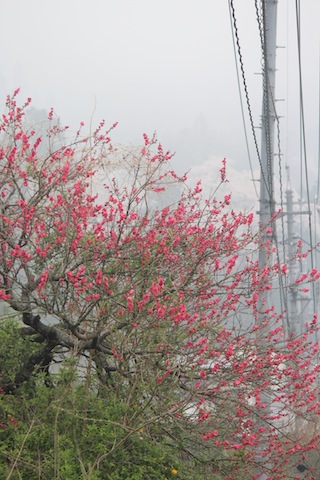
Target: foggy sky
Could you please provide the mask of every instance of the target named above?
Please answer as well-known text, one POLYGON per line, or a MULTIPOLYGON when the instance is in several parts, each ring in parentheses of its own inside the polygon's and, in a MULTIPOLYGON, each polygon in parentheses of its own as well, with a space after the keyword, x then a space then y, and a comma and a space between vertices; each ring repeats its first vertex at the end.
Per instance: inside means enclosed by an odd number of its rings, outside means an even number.
MULTIPOLYGON (((220 158, 229 157, 233 169, 242 170, 247 178, 248 164, 243 131, 227 0, 54 0, 1 0, 0 41, 0 81, 1 105, 7 93, 21 86, 21 98, 32 97, 34 107, 48 110, 52 105, 64 123, 76 128, 80 121, 89 123, 92 116, 97 123, 103 117, 108 125, 119 121, 115 139, 124 143, 138 142, 143 132, 151 133, 155 131, 166 146, 177 152, 173 165, 179 169, 194 167, 206 177, 204 165, 218 165, 220 158)), ((284 163, 291 165, 293 182, 298 189, 299 152, 298 79, 294 0, 278 0, 278 45, 287 47, 277 51, 277 97, 286 101, 277 103, 278 114, 284 117, 281 121, 281 147, 284 163)), ((319 26, 320 0, 302 0, 301 5, 303 78, 308 157, 311 178, 315 179, 318 154, 319 26)), ((253 0, 235 1, 244 63, 255 126, 259 126, 261 111, 261 74, 261 50, 253 0)), ((248 123, 247 124, 254 169, 259 170, 248 123)))

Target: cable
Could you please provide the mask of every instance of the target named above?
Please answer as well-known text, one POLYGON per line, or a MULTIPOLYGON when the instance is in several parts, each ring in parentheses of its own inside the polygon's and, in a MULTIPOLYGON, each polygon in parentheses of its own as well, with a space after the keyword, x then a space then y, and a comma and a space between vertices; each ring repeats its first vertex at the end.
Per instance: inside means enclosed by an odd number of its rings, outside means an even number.
MULTIPOLYGON (((280 121, 275 106, 275 100, 271 94, 271 98, 273 106, 277 128, 278 161, 279 173, 280 200, 280 205, 282 214, 280 218, 281 222, 282 244, 282 248, 283 260, 285 263, 287 259, 285 243, 284 222, 284 217, 283 213, 284 211, 283 188, 282 164, 281 157, 282 156, 281 149, 280 121)), ((287 320, 289 323, 288 300, 288 285, 286 275, 284 278, 284 285, 283 282, 282 276, 279 276, 280 291, 284 292, 284 296, 283 300, 284 302, 287 320)), ((275 241, 276 245, 278 262, 280 261, 279 247, 277 237, 277 231, 275 228, 275 241)))
POLYGON ((266 180, 262 166, 261 158, 254 126, 251 106, 249 98, 248 89, 245 75, 242 55, 239 38, 234 6, 234 0, 229 0, 229 5, 231 9, 231 13, 233 22, 234 34, 235 35, 238 52, 240 66, 245 94, 250 123, 253 137, 257 156, 260 165, 262 176, 262 178, 270 199, 271 198, 268 184, 266 180))
POLYGON ((319 65, 318 70, 319 68, 318 75, 318 81, 319 85, 318 96, 318 165, 317 184, 316 203, 320 202, 319 201, 320 179, 320 47, 319 50, 319 65))
MULTIPOLYGON (((305 121, 304 114, 304 103, 303 98, 302 77, 301 52, 300 18, 300 0, 295 0, 296 14, 297 41, 298 47, 298 59, 299 81, 300 105, 300 117, 302 132, 302 142, 304 162, 305 173, 306 187, 308 210, 308 223, 309 229, 310 251, 311 268, 314 269, 313 246, 313 240, 311 218, 310 195, 309 189, 308 172, 307 152, 306 145, 305 121)), ((313 281, 312 283, 313 305, 314 312, 316 312, 315 285, 313 281)))
MULTIPOLYGON (((285 245, 284 222, 284 217, 283 213, 284 209, 283 192, 282 172, 281 155, 280 130, 280 124, 278 115, 276 112, 275 118, 276 118, 277 130, 278 152, 279 177, 280 187, 280 199, 281 213, 282 211, 281 218, 281 225, 283 252, 283 259, 286 263, 286 249, 285 245)), ((287 322, 289 322, 288 301, 288 285, 286 275, 284 278, 284 285, 283 280, 280 274, 279 279, 280 291, 284 291, 284 299, 283 299, 285 307, 287 322)), ((277 238, 277 231, 275 231, 276 237, 275 237, 277 253, 278 261, 280 260, 279 249, 277 238)), ((272 98, 273 104, 275 100, 272 98)), ((274 109, 275 112, 277 111, 274 109)))
MULTIPOLYGON (((272 154, 270 134, 269 118, 267 115, 267 138, 268 136, 267 145, 268 182, 266 180, 257 143, 257 140, 253 124, 252 113, 245 76, 242 56, 234 7, 233 0, 230 0, 229 6, 232 19, 233 19, 234 31, 238 50, 239 60, 241 68, 243 82, 246 96, 248 111, 255 144, 258 158, 261 170, 261 175, 263 180, 269 197, 270 205, 270 217, 272 217, 274 213, 273 190, 272 154)), ((269 86, 266 61, 265 51, 266 35, 262 35, 260 17, 257 15, 262 46, 262 50, 264 69, 264 101, 268 103, 265 106, 265 112, 269 112, 269 105, 268 94, 269 86)), ((273 227, 278 264, 280 260, 279 249, 275 223, 273 227)), ((281 310, 283 311, 283 292, 284 290, 281 277, 279 276, 281 310)), ((287 303, 285 298, 284 300, 285 304, 287 303)), ((264 32, 266 32, 266 28, 264 28, 264 32)))
MULTIPOLYGON (((277 115, 274 96, 270 85, 269 72, 269 68, 267 60, 267 40, 268 30, 266 24, 266 9, 265 2, 261 0, 259 8, 257 0, 255 0, 256 17, 260 38, 262 58, 263 82, 263 99, 264 119, 267 162, 267 171, 268 175, 269 189, 272 195, 271 200, 271 217, 274 213, 274 204, 273 200, 274 196, 273 175, 273 135, 271 135, 270 116, 270 101, 271 101, 273 112, 277 125, 277 134, 280 184, 280 194, 281 210, 284 211, 282 176, 281 156, 280 127, 279 116, 277 115)), ((280 305, 281 311, 286 313, 286 320, 288 325, 288 305, 287 278, 284 279, 280 273, 278 276, 280 296, 280 305)), ((273 238, 276 249, 277 262, 280 264, 280 250, 278 238, 276 222, 273 222, 273 238)), ((283 215, 281 215, 282 246, 284 261, 286 256, 285 249, 284 220, 283 215)))
POLYGON ((232 35, 233 49, 235 61, 236 70, 238 87, 242 118, 243 125, 246 145, 250 169, 255 192, 258 199, 259 197, 254 178, 251 158, 248 140, 248 138, 245 119, 244 113, 244 109, 241 91, 240 78, 239 73, 239 69, 237 60, 236 47, 233 31, 232 20, 232 15, 230 3, 229 4, 229 12, 231 29, 232 35))
MULTIPOLYGON (((300 173, 299 171, 300 177, 300 209, 302 212, 303 198, 303 153, 302 130, 301 107, 300 83, 299 83, 299 145, 300 173)), ((296 21, 299 22, 299 30, 297 29, 297 37, 299 34, 300 42, 301 42, 300 19, 300 1, 298 6, 296 5, 296 17, 297 15, 296 21)), ((303 238, 303 223, 302 219, 303 217, 301 212, 300 215, 300 238, 303 238)), ((300 272, 302 273, 303 269, 303 265, 300 261, 300 272)))

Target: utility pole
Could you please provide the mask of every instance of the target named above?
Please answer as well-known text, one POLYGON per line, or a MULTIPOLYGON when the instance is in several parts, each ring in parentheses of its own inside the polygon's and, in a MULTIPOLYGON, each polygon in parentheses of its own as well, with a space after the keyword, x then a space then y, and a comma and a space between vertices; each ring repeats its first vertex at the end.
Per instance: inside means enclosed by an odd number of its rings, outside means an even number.
POLYGON ((289 271, 289 314, 288 337, 291 333, 295 336, 300 333, 300 327, 298 319, 298 291, 295 283, 297 276, 297 263, 295 259, 296 252, 294 246, 294 237, 293 226, 294 222, 293 199, 293 192, 290 187, 289 180, 289 167, 287 167, 288 175, 288 187, 286 191, 286 203, 287 209, 286 213, 287 219, 287 231, 288 253, 289 261, 288 265, 289 271))
POLYGON ((294 215, 300 215, 300 220, 303 215, 310 215, 310 210, 301 210, 301 202, 293 202, 293 192, 290 185, 289 168, 290 167, 286 166, 288 183, 286 191, 286 202, 287 232, 288 259, 289 281, 289 293, 288 316, 288 326, 287 337, 289 337, 292 333, 294 337, 303 333, 301 314, 301 301, 310 301, 310 299, 301 297, 301 295, 297 286, 296 281, 299 275, 298 268, 298 263, 296 258, 297 250, 296 241, 297 237, 294 233, 294 215), (293 209, 295 204, 299 204, 299 209, 295 211, 293 209))
MULTIPOLYGON (((269 256, 265 249, 267 243, 272 240, 273 234, 268 233, 269 228, 272 228, 275 209, 274 190, 274 134, 276 114, 275 107, 275 83, 276 61, 276 39, 277 17, 277 0, 262 0, 263 42, 264 67, 263 78, 263 95, 262 118, 261 143, 260 188, 260 204, 259 217, 261 232, 260 236, 259 265, 260 269, 264 269, 269 263, 269 256)), ((260 312, 264 299, 260 298, 260 312)), ((259 321, 262 321, 264 316, 261 312, 259 321)))
MULTIPOLYGON (((262 25, 261 40, 263 52, 263 95, 262 118, 261 141, 260 188, 260 203, 259 210, 260 232, 259 262, 260 272, 271 262, 269 249, 274 237, 273 232, 269 233, 269 229, 273 227, 275 209, 274 188, 274 134, 276 114, 275 107, 275 83, 276 61, 277 0, 262 0, 262 17, 259 24, 262 25)), ((260 455, 267 448, 262 439, 257 452, 257 467, 256 472, 258 480, 265 480, 270 477, 264 471, 264 467, 269 467, 265 457, 260 455)), ((258 323, 262 325, 265 317, 264 312, 268 298, 264 293, 260 293, 258 302, 259 314, 258 323)), ((262 401, 267 405, 271 402, 268 396, 264 393, 262 401)), ((262 420, 262 428, 264 423, 262 420)))

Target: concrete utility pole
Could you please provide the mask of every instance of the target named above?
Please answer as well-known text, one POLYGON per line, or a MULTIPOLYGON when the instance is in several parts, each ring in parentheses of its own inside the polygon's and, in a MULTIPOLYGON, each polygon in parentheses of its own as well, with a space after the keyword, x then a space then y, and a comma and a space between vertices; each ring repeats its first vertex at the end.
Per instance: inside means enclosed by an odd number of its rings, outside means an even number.
MULTIPOLYGON (((263 35, 262 42, 264 66, 263 77, 263 96, 262 117, 261 144, 260 203, 259 218, 261 231, 260 235, 259 266, 262 271, 270 262, 270 255, 265 249, 267 242, 273 240, 273 234, 268 233, 269 228, 273 226, 272 218, 275 211, 274 188, 274 134, 276 114, 275 107, 275 83, 276 61, 276 40, 277 18, 277 0, 261 0, 262 14, 261 23, 263 27, 263 35)), ((263 472, 268 465, 265 457, 261 457, 261 452, 265 450, 266 446, 262 440, 257 452, 257 466, 256 473, 258 476, 259 480, 265 480, 271 476, 263 472)), ((259 299, 259 322, 261 325, 265 316, 263 313, 265 306, 264 302, 268 301, 264 294, 260 294, 259 299)), ((266 394, 262 400, 267 406, 270 400, 266 394)))
MULTIPOLYGON (((261 229, 260 241, 261 245, 259 252, 259 265, 261 270, 269 264, 269 259, 264 247, 267 241, 272 239, 273 236, 267 233, 269 227, 272 227, 271 219, 275 211, 274 188, 274 135, 276 114, 275 109, 275 83, 276 61, 276 39, 277 17, 277 0, 262 0, 264 45, 263 50, 264 59, 263 86, 262 124, 261 139, 261 143, 260 202, 259 218, 261 229)), ((264 315, 260 315, 261 322, 264 315)), ((263 303, 261 298, 260 305, 263 303)))
POLYGON ((288 315, 288 326, 287 337, 289 337, 292 333, 295 337, 303 333, 303 322, 301 312, 301 304, 303 301, 307 302, 311 300, 310 298, 302 297, 297 286, 296 281, 299 275, 298 263, 296 258, 296 252, 297 248, 296 243, 297 238, 294 232, 294 216, 310 215, 310 210, 301 210, 301 202, 293 202, 293 191, 291 190, 289 174, 289 167, 286 166, 287 171, 288 185, 286 191, 286 212, 285 214, 287 218, 287 235, 289 280, 289 292, 288 315), (299 205, 299 209, 294 211, 294 205, 299 205))
POLYGON ((297 276, 297 263, 294 259, 295 255, 293 226, 294 222, 293 201, 293 192, 288 185, 286 192, 286 203, 287 209, 286 213, 287 219, 287 233, 288 249, 289 265, 288 263, 289 271, 289 323, 288 327, 289 331, 287 332, 288 336, 292 334, 295 336, 300 333, 300 328, 298 316, 298 294, 297 287, 295 283, 297 276))

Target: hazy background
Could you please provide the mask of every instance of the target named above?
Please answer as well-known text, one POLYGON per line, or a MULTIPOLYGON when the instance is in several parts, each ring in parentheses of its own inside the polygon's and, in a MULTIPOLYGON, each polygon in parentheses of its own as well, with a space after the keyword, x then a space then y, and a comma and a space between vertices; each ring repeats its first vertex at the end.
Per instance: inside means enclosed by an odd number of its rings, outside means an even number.
MULTIPOLYGON (((88 125, 92 116, 97 123, 103 117, 110 125, 117 121, 119 125, 113 137, 121 143, 139 143, 143 132, 151 134, 156 130, 164 146, 177 152, 172 165, 179 171, 192 169, 192 176, 202 177, 207 189, 214 183, 223 156, 229 159, 231 177, 230 188, 247 209, 252 206, 256 198, 250 178, 248 158, 243 130, 232 40, 228 0, 54 0, 0 0, 1 11, 0 28, 0 95, 2 100, 17 87, 21 87, 23 98, 32 96, 34 108, 48 110, 52 105, 64 123, 76 129, 81 120, 88 125)), ((299 190, 299 105, 297 47, 294 0, 278 0, 278 45, 287 47, 277 51, 277 98, 286 100, 277 104, 278 114, 282 116, 280 127, 283 165, 290 164, 293 185, 299 190)), ((302 0, 301 5, 302 60, 307 149, 311 187, 315 188, 318 163, 319 24, 320 0, 302 0)), ((261 103, 261 56, 260 42, 253 0, 236 0, 235 4, 242 52, 255 126, 260 125, 261 103)), ((249 125, 247 125, 255 178, 259 178, 258 166, 249 125)))

